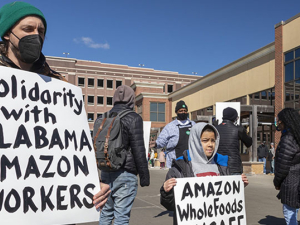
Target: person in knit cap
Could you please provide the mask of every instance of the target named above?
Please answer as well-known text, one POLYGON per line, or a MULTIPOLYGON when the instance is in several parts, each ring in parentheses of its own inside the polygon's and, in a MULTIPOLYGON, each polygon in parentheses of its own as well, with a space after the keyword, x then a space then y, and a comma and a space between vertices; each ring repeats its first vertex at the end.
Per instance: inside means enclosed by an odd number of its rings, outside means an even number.
POLYGON ((194 121, 189 120, 188 115, 188 107, 184 101, 181 100, 177 102, 175 109, 175 113, 177 114, 177 118, 165 126, 164 128, 158 137, 156 141, 156 148, 166 148, 165 152, 166 158, 166 167, 171 168, 173 159, 175 159, 182 156, 183 152, 188 149, 188 142, 190 130, 195 123, 194 121))
POLYGON ((62 80, 66 79, 60 74, 52 70, 46 62, 45 56, 41 53, 47 29, 47 22, 42 12, 35 7, 25 2, 13 2, 3 6, 0 10, 0 36, 2 40, 0 43, 0 66, 4 66, 34 72, 62 80))
MULTIPOLYGON (((101 171, 101 178, 102 182, 110 185, 112 193, 109 197, 107 202, 101 212, 99 224, 102 225, 110 225, 114 219, 114 225, 128 225, 129 223, 131 209, 137 193, 138 185, 137 173, 139 176, 140 184, 142 187, 150 185, 150 178, 146 156, 146 152, 144 144, 143 131, 143 120, 138 114, 133 111, 121 118, 123 146, 128 149, 125 162, 122 168, 116 171, 110 172, 101 171)), ((123 84, 117 88, 113 97, 113 107, 108 114, 110 117, 115 116, 119 113, 127 109, 133 110, 135 102, 135 94, 132 88, 123 84)))
POLYGON ((243 168, 240 153, 240 143, 239 145, 240 140, 245 144, 248 149, 252 144, 252 137, 248 136, 246 131, 243 126, 236 125, 238 120, 238 113, 234 108, 228 107, 223 110, 223 114, 222 123, 216 126, 216 128, 220 135, 220 140, 218 153, 224 155, 228 155, 229 159, 228 160, 228 167, 231 175, 243 174, 243 168))
MULTIPOLYGON (((3 66, 37 73, 61 80, 66 81, 62 75, 52 70, 47 63, 45 58, 41 51, 43 46, 47 29, 47 22, 42 12, 32 5, 25 2, 12 2, 1 7, 0 12, 0 36, 2 40, 0 43, 0 66, 3 66)), ((109 186, 102 183, 100 183, 101 189, 94 197, 94 203, 97 208, 102 208, 106 201, 108 196, 110 193, 109 186)))

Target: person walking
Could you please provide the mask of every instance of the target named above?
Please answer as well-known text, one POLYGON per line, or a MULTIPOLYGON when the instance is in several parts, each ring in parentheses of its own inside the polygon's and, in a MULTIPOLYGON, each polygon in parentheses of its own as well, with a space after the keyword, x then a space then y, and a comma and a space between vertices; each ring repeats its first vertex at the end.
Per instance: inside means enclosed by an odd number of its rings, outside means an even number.
POLYGON ((240 140, 245 144, 248 149, 252 144, 252 137, 248 136, 246 131, 243 126, 236 125, 238 118, 238 113, 234 108, 228 107, 223 110, 222 123, 216 126, 216 128, 220 135, 220 142, 218 150, 218 154, 227 155, 228 157, 228 167, 231 175, 238 175, 243 173, 243 169, 242 162, 240 154, 240 140))
POLYGON ((297 219, 297 215, 299 210, 300 204, 300 135, 300 117, 299 112, 294 109, 290 108, 286 108, 278 113, 277 117, 276 130, 281 132, 281 136, 280 141, 277 147, 275 157, 275 174, 273 182, 276 190, 279 190, 279 194, 277 196, 281 201, 283 205, 283 212, 285 219, 287 225, 298 225, 297 219))
POLYGON ((154 167, 155 156, 154 149, 151 149, 150 159, 151 167, 151 168, 155 168, 154 167))
POLYGON ((263 141, 260 146, 259 146, 257 150, 258 162, 262 162, 264 163, 263 166, 263 174, 266 174, 266 160, 268 156, 269 150, 266 145, 265 142, 266 141, 263 141))
MULTIPOLYGON (((137 175, 139 175, 140 185, 142 187, 150 185, 150 178, 143 135, 143 120, 136 112, 132 111, 120 119, 122 130, 122 144, 127 151, 124 164, 121 168, 115 171, 101 171, 101 178, 102 182, 109 185, 111 190, 111 194, 108 198, 108 200, 101 212, 100 216, 99 225, 111 225, 113 220, 115 225, 127 225, 129 224, 131 209, 137 193, 138 187, 138 180, 137 175)), ((108 112, 109 118, 125 110, 133 110, 135 101, 135 94, 132 88, 125 85, 121 85, 116 90, 113 97, 113 108, 108 112)))
POLYGON ((165 156, 166 154, 166 167, 171 168, 172 163, 173 159, 175 159, 182 156, 183 152, 188 149, 188 142, 190 130, 195 123, 194 121, 189 120, 188 115, 188 107, 184 101, 180 100, 176 105, 175 110, 176 115, 177 113, 177 118, 165 126, 164 128, 158 137, 156 141, 155 148, 162 148, 166 147, 165 156))
POLYGON ((162 149, 159 154, 160 169, 164 169, 165 165, 165 156, 164 149, 162 149))
POLYGON ((273 175, 274 173, 274 164, 275 152, 274 143, 271 143, 270 146, 269 152, 270 168, 270 174, 273 175))

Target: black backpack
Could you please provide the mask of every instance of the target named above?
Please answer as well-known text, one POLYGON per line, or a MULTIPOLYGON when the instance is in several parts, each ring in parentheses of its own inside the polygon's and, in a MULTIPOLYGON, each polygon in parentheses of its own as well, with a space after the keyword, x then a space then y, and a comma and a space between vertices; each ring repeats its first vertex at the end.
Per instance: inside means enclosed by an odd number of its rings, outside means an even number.
POLYGON ((106 171, 106 172, 119 170, 123 165, 125 161, 126 157, 127 151, 123 145, 122 136, 122 129, 121 118, 134 111, 127 109, 117 113, 113 113, 109 116, 110 115, 106 112, 103 118, 98 117, 95 122, 93 131, 94 137, 93 136, 95 153, 97 161, 98 168, 102 171, 106 171))

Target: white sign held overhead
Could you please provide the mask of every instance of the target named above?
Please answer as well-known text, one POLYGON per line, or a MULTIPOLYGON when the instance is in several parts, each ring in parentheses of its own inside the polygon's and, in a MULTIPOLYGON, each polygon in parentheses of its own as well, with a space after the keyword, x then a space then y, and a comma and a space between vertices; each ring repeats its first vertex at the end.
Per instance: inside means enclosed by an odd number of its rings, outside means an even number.
POLYGON ((216 105, 216 120, 218 120, 218 124, 220 124, 222 121, 223 114, 223 110, 228 107, 234 108, 237 111, 239 119, 238 119, 237 123, 239 126, 240 122, 240 102, 217 102, 216 105))
POLYGON ((69 83, 41 75, 20 70, 0 66, 0 181, 0 212, 1 224, 43 225, 81 223, 99 220, 99 214, 93 204, 92 197, 100 188, 94 151, 83 102, 81 89, 69 83))
POLYGON ((144 121, 143 123, 143 127, 144 143, 146 151, 146 159, 148 160, 149 145, 150 137, 151 125, 151 121, 144 121))
POLYGON ((234 225, 232 224, 241 225, 246 225, 246 219, 244 193, 244 185, 240 175, 238 176, 216 176, 204 177, 182 178, 177 178, 177 183, 174 188, 175 204, 176 213, 178 225, 234 225))

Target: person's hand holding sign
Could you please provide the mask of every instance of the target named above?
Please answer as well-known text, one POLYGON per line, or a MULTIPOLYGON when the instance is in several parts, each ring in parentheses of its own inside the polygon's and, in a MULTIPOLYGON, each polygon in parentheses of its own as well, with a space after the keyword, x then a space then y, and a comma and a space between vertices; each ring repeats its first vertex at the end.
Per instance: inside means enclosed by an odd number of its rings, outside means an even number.
POLYGON ((177 182, 175 178, 171 178, 169 179, 165 182, 164 183, 163 187, 165 191, 165 192, 169 192, 176 184, 177 182))
POLYGON ((107 201, 108 199, 108 197, 111 192, 109 185, 101 182, 100 185, 101 189, 98 193, 93 196, 93 204, 95 205, 96 209, 102 209, 107 201))
POLYGON ((246 187, 249 183, 247 176, 244 174, 240 175, 242 176, 242 180, 244 184, 244 187, 246 187))

